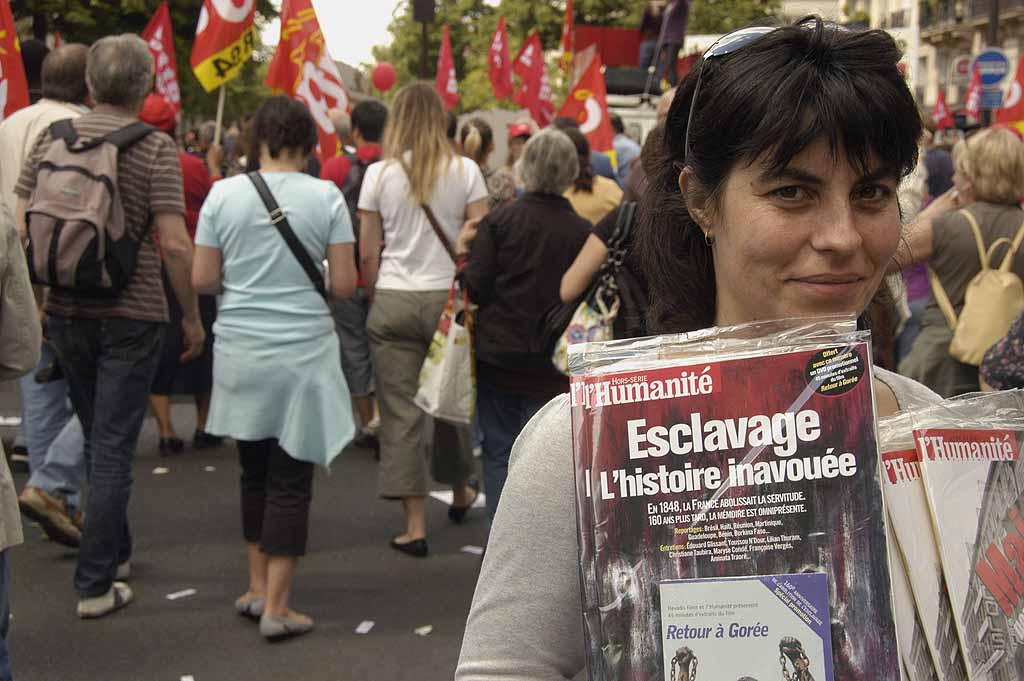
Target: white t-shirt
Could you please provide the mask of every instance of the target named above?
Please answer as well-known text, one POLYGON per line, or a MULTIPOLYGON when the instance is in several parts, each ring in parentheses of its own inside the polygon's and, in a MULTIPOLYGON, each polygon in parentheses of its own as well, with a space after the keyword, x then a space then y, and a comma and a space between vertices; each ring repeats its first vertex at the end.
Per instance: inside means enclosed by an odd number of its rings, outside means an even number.
POLYGON ((55 121, 71 118, 76 118, 88 111, 87 107, 42 98, 36 104, 19 110, 0 123, 0 202, 5 203, 12 214, 15 210, 16 204, 14 188, 20 175, 23 163, 39 134, 55 121))
MULTIPOLYGON (((448 290, 455 273, 454 264, 432 228, 423 209, 412 196, 408 179, 399 162, 389 160, 374 163, 366 169, 357 208, 381 214, 385 243, 376 287, 380 289, 416 291, 448 290)), ((466 218, 466 208, 469 203, 489 198, 488 192, 481 171, 475 162, 465 157, 456 157, 440 176, 429 204, 441 226, 453 245, 466 218)))

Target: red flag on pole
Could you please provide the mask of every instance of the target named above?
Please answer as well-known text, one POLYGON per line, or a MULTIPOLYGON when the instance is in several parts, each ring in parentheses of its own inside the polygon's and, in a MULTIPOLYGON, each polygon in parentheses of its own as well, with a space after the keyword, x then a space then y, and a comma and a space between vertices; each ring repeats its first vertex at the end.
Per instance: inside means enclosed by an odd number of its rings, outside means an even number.
POLYGON ((255 47, 256 29, 254 25, 256 0, 203 0, 190 60, 194 73, 207 92, 211 92, 237 76, 243 65, 250 60, 255 47))
POLYGON ((981 117, 982 85, 980 71, 975 65, 971 80, 964 99, 964 110, 967 115, 978 121, 981 117))
POLYGON ((937 129, 942 130, 951 128, 955 125, 953 117, 947 105, 945 87, 940 87, 938 98, 931 114, 937 129))
POLYGON ((1024 85, 1024 56, 1018 64, 1015 78, 1011 84, 1007 95, 1002 107, 995 112, 995 121, 999 123, 1014 124, 1024 121, 1024 85))
POLYGON ((450 38, 450 32, 449 25, 445 23, 440 51, 437 64, 436 81, 436 88, 442 98, 446 111, 451 109, 459 102, 458 86, 450 38))
POLYGON ((563 24, 561 40, 563 70, 567 71, 571 68, 574 51, 574 17, 573 0, 567 0, 563 24))
POLYGON ((490 46, 488 58, 489 76, 495 96, 498 100, 507 99, 512 95, 514 89, 512 79, 511 63, 509 58, 508 43, 505 19, 501 17, 499 21, 490 46))
POLYGON ((608 114, 605 82, 601 69, 600 57, 595 55, 589 66, 572 90, 558 113, 558 117, 567 117, 578 121, 581 131, 587 138, 593 151, 612 152, 614 133, 608 114))
POLYGON ((334 108, 350 110, 350 101, 335 63, 330 57, 311 0, 284 0, 281 15, 281 33, 276 52, 269 67, 265 84, 305 103, 316 123, 319 140, 317 154, 322 160, 337 155, 338 143, 335 129, 328 115, 328 110, 334 108))
POLYGON ((173 38, 174 34, 168 7, 166 0, 161 4, 141 35, 146 42, 154 60, 156 76, 155 81, 155 91, 174 108, 175 112, 181 112, 181 100, 173 38))
POLYGON ((20 45, 14 23, 12 12, 8 0, 0 0, 0 122, 16 111, 30 104, 27 81, 21 56, 20 45))
POLYGON ((547 126, 555 117, 550 84, 546 66, 544 62, 539 35, 535 30, 524 43, 513 63, 513 70, 523 80, 513 96, 514 102, 529 110, 532 118, 542 127, 547 126))

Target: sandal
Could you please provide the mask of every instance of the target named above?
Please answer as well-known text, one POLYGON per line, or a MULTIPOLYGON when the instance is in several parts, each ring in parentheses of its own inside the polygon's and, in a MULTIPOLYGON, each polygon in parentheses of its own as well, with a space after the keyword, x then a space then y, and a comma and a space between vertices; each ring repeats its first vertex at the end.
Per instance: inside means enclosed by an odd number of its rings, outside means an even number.
POLYGON ((468 512, 473 506, 479 497, 480 491, 480 484, 478 480, 474 479, 469 481, 467 486, 471 488, 474 493, 468 504, 464 506, 460 506, 450 505, 448 511, 448 516, 451 522, 458 524, 462 523, 468 512))

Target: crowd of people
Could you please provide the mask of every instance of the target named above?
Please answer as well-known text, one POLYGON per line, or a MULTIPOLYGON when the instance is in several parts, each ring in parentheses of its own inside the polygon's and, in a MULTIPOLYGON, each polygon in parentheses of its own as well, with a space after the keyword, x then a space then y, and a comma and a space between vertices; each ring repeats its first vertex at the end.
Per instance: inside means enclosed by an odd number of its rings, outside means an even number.
POLYGON ((624 338, 803 315, 857 313, 894 352, 875 382, 879 415, 988 386, 999 389, 1023 384, 1024 317, 977 368, 950 357, 951 323, 931 290, 943 289, 955 315, 962 311, 969 284, 993 244, 1004 246, 1006 269, 1023 276, 1024 141, 1013 128, 988 128, 948 145, 922 128, 922 117, 899 71, 899 50, 887 33, 847 31, 815 19, 788 27, 750 31, 707 53, 697 69, 659 101, 659 125, 640 145, 615 121, 617 163, 592 148, 574 120, 560 119, 545 130, 522 120, 499 132, 475 115, 454 126, 432 84, 414 83, 401 88, 389 106, 371 99, 331 113, 343 150, 316 161, 316 123, 301 102, 271 97, 219 143, 215 124, 180 132, 173 108, 152 93, 153 61, 140 38, 126 34, 53 49, 41 63, 39 100, 0 123, 0 203, 4 210, 0 378, 21 376, 23 440, 31 474, 17 499, 5 462, 0 472, 0 595, 7 592, 5 549, 22 541, 17 507, 56 541, 79 550, 74 580, 80 618, 102 618, 131 602, 132 540, 128 515, 132 462, 143 421, 151 408, 159 427, 161 455, 179 455, 186 447, 171 418, 170 395, 192 395, 197 413, 193 449, 236 443, 241 469, 242 528, 249 586, 233 605, 271 641, 308 632, 314 622, 288 605, 297 566, 306 549, 315 466, 328 466, 350 441, 379 450, 378 496, 400 501, 404 522, 389 546, 414 559, 429 556, 426 497, 436 483, 452 488, 449 519, 461 523, 484 492, 491 530, 457 675, 461 679, 573 677, 583 663, 566 375, 555 367, 546 322, 553 308, 579 305, 621 248, 614 336, 624 338), (61 226, 47 215, 43 201, 54 193, 53 155, 82 153, 104 146, 133 258, 131 275, 115 293, 60 286, 30 289, 29 278, 61 275, 61 226), (477 430, 432 418, 415 403, 419 374, 456 277, 473 303, 477 430), (508 160, 496 168, 493 155, 498 132, 508 134, 508 160), (476 479, 475 441, 481 446, 482 483, 476 479))

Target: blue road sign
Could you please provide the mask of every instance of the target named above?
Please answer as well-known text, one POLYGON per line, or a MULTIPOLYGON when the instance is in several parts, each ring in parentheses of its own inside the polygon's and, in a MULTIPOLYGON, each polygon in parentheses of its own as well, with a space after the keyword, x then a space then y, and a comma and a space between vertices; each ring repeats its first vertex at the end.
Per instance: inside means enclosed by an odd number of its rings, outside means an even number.
POLYGON ((987 48, 976 56, 972 64, 972 74, 974 68, 979 68, 982 84, 986 88, 997 86, 1008 76, 1010 69, 1010 62, 1007 56, 1001 49, 993 48, 987 48))
POLYGON ((981 107, 984 109, 988 109, 992 110, 1001 108, 1003 103, 1003 93, 1001 89, 983 89, 982 94, 981 107))

